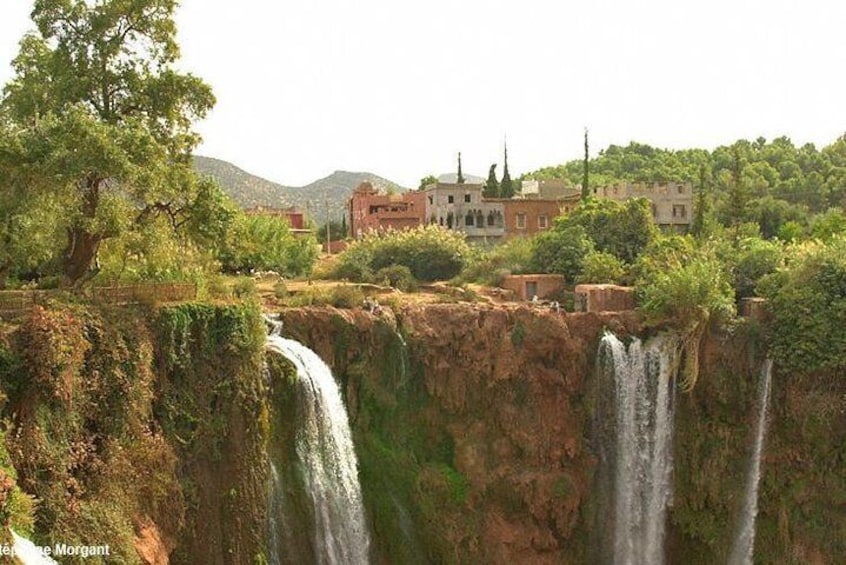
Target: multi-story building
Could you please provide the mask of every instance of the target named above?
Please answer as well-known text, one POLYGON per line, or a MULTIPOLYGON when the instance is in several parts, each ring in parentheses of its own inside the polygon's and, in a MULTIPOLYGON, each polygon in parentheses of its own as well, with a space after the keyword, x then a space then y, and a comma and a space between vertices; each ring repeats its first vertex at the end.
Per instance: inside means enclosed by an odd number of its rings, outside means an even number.
POLYGON ((504 208, 506 237, 521 236, 531 236, 542 231, 549 229, 553 226, 553 220, 557 217, 564 214, 569 210, 564 207, 575 207, 578 203, 578 196, 575 201, 551 199, 511 199, 501 200, 504 208))
POLYGON ((526 180, 521 182, 521 188, 520 197, 528 199, 571 200, 575 199, 577 202, 581 195, 581 189, 578 187, 572 187, 566 181, 560 180, 526 180))
POLYGON ((692 221, 693 199, 693 189, 689 183, 622 183, 595 189, 594 194, 600 198, 607 198, 619 201, 642 197, 648 199, 652 205, 652 211, 655 222, 659 227, 679 231, 687 231, 692 221))
POLYGON ((502 200, 491 200, 483 199, 482 194, 483 185, 474 183, 450 183, 438 182, 426 186, 424 190, 427 222, 464 232, 470 242, 495 242, 505 236, 504 208, 502 200))
POLYGON ((355 239, 367 231, 391 229, 400 230, 415 227, 424 224, 426 215, 425 196, 420 192, 407 192, 399 194, 379 194, 369 182, 363 182, 354 191, 348 203, 348 215, 350 232, 355 239))

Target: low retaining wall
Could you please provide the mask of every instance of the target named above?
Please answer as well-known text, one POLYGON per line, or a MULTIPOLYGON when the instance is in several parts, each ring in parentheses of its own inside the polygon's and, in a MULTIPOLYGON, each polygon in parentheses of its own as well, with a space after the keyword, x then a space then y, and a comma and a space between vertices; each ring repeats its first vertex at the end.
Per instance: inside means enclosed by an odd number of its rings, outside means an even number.
POLYGON ((582 284, 575 287, 574 309, 578 312, 612 312, 632 310, 635 308, 634 288, 605 284, 582 284))

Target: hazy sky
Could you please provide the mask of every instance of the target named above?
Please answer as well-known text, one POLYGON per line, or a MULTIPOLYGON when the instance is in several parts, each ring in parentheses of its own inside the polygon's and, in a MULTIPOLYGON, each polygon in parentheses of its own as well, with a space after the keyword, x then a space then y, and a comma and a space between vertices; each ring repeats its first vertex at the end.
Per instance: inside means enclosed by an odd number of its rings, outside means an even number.
MULTIPOLYGON (((635 140, 667 148, 714 147, 741 138, 788 136, 796 143, 829 144, 846 131, 846 3, 842 0, 749 0, 527 1, 469 0, 406 2, 383 0, 280 1, 276 0, 183 0, 177 16, 184 67, 209 81, 219 99, 215 110, 199 127, 205 141, 197 153, 228 160, 251 172, 285 184, 302 185, 339 169, 372 172, 412 187, 426 174, 454 171, 456 152, 462 151, 465 172, 485 176, 491 162, 501 162, 503 138, 507 135, 511 176, 582 156, 582 128, 590 127, 591 151, 635 140)), ((0 0, 0 82, 6 83, 20 36, 29 28, 30 0, 0 0)))

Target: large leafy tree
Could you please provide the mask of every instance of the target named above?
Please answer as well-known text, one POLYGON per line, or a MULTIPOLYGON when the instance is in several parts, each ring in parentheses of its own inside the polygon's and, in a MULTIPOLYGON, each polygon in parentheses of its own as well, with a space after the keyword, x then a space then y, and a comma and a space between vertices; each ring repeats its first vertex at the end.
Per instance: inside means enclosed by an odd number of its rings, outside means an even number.
POLYGON ((61 260, 66 284, 77 285, 96 273, 97 254, 103 241, 165 215, 176 228, 186 222, 192 207, 208 193, 198 182, 191 167, 190 153, 200 140, 191 125, 209 111, 215 102, 210 87, 197 77, 175 71, 174 65, 179 55, 173 16, 177 0, 36 0, 32 15, 38 31, 25 36, 13 64, 15 75, 3 92, 2 109, 15 139, 5 157, 11 163, 40 177, 37 183, 11 185, 11 191, 30 191, 35 187, 68 204, 63 222, 66 240, 61 260))

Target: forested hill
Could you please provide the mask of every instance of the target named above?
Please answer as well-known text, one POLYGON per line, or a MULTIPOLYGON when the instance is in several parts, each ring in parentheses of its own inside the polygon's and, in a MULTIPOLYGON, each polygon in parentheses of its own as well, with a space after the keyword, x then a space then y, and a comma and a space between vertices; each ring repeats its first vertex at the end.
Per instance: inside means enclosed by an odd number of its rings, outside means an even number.
MULTIPOLYGON (((724 193, 739 185, 750 199, 769 197, 797 205, 807 206, 811 211, 820 212, 831 206, 842 206, 846 197, 846 135, 819 150, 812 143, 796 147, 788 137, 781 137, 768 142, 762 138, 752 141, 743 140, 709 151, 704 149, 666 150, 635 142, 625 146, 611 145, 590 161, 590 183, 594 186, 610 184, 619 181, 646 182, 690 182, 697 186, 713 187, 715 194, 724 193)), ((526 178, 549 179, 553 178, 564 179, 575 185, 581 183, 584 163, 578 159, 563 164, 544 168, 525 175, 526 178)))
POLYGON ((371 173, 361 172, 336 171, 328 176, 301 187, 285 186, 251 174, 226 161, 202 156, 194 156, 194 167, 199 173, 213 176, 233 199, 244 208, 259 206, 285 207, 294 205, 304 210, 308 209, 312 218, 320 225, 324 222, 328 211, 330 218, 339 221, 347 199, 353 190, 363 181, 370 181, 377 189, 402 191, 406 190, 393 182, 371 173))

